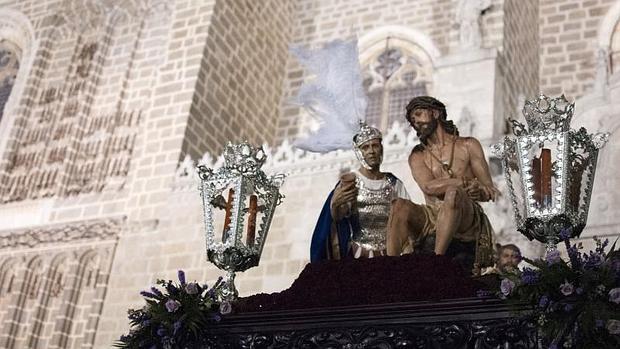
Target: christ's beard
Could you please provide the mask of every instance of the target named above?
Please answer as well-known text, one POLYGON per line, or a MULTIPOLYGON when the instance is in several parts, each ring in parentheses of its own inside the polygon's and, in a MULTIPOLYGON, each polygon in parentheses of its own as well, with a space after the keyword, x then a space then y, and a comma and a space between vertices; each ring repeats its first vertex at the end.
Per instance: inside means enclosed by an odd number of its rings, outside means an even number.
POLYGON ((427 139, 434 133, 438 126, 438 120, 436 119, 432 119, 432 121, 430 121, 421 125, 422 127, 415 128, 418 137, 422 143, 427 144, 427 139))

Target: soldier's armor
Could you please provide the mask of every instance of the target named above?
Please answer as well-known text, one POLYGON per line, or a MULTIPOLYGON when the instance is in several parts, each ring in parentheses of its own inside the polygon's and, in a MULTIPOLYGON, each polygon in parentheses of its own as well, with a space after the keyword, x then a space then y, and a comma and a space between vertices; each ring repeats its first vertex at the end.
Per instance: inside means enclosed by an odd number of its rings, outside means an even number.
POLYGON ((392 201, 397 195, 395 187, 397 181, 395 176, 386 173, 385 180, 385 184, 381 189, 375 190, 366 187, 363 181, 357 175, 356 184, 358 191, 356 202, 355 219, 358 219, 360 229, 357 231, 353 231, 351 240, 367 250, 381 251, 386 249, 386 239, 387 225, 392 201))

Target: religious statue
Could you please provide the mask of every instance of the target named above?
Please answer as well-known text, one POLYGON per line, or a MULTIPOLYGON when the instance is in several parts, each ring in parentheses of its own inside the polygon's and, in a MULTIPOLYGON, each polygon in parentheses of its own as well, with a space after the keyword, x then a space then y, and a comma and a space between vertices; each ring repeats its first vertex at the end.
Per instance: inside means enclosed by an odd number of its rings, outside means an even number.
POLYGON ((480 48, 482 43, 482 35, 479 21, 481 14, 491 6, 491 0, 459 0, 457 7, 455 20, 459 27, 459 44, 460 48, 465 49, 480 48))
POLYGON ((406 117, 411 126, 416 130, 421 143, 414 147, 409 157, 409 163, 412 175, 425 196, 426 204, 416 204, 406 199, 396 199, 393 203, 388 226, 387 253, 392 256, 415 251, 430 250, 439 255, 447 255, 457 260, 462 266, 479 268, 493 265, 493 229, 479 202, 494 200, 499 194, 492 181, 489 169, 481 145, 478 140, 472 137, 461 137, 456 126, 448 120, 445 105, 433 97, 421 96, 412 99, 406 108, 406 117))
POLYGON ((359 132, 353 138, 354 151, 361 165, 357 171, 344 174, 335 188, 329 195, 324 205, 312 237, 311 250, 311 263, 325 259, 338 259, 347 257, 362 258, 370 258, 380 255, 386 255, 386 247, 387 225, 392 201, 398 197, 409 201, 409 196, 402 182, 391 173, 381 172, 380 168, 383 156, 382 135, 379 130, 362 123, 359 132))
POLYGON ((317 49, 311 49, 295 46, 290 50, 312 75, 312 79, 302 84, 295 99, 296 103, 318 122, 319 129, 307 137, 296 140, 295 145, 302 150, 323 153, 338 150, 350 150, 352 146, 355 154, 362 166, 356 171, 342 175, 335 189, 329 194, 316 226, 311 245, 311 262, 325 259, 351 257, 370 257, 386 254, 386 229, 392 202, 395 198, 410 199, 402 183, 394 175, 380 171, 383 153, 381 132, 364 121, 367 102, 358 57, 357 42, 353 40, 348 41, 334 40, 317 49))

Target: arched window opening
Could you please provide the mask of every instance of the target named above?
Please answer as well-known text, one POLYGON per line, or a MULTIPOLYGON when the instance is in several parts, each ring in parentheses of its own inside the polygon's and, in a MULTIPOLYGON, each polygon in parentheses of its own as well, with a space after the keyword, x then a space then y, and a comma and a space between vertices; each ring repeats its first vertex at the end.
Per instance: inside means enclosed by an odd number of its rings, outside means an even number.
POLYGON ((4 113, 5 106, 13 89, 20 64, 21 51, 17 45, 6 39, 0 39, 0 121, 4 113))
POLYGON ((613 33, 611 37, 610 53, 611 65, 611 74, 614 74, 620 72, 620 19, 615 26, 613 33))
POLYGON ((399 39, 387 37, 383 42, 383 48, 377 49, 367 62, 363 62, 364 86, 368 99, 366 118, 367 123, 374 125, 385 131, 396 121, 404 122, 404 110, 409 100, 414 97, 428 94, 431 86, 432 76, 432 65, 426 53, 417 45, 399 39))

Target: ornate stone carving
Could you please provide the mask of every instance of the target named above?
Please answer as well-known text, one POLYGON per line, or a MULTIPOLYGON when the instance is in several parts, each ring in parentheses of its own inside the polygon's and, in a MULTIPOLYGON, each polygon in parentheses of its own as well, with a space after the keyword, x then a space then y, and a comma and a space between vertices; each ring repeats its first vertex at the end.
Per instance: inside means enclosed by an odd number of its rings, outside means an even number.
MULTIPOLYGON (((267 156, 267 161, 263 167, 269 172, 284 172, 292 175, 314 173, 329 171, 336 171, 346 168, 351 168, 357 164, 353 152, 339 151, 323 154, 306 152, 295 148, 287 139, 280 146, 274 149, 265 144, 263 148, 267 156)), ((405 161, 410 151, 417 142, 417 137, 409 126, 395 122, 384 134, 384 163, 395 161, 405 161)), ((211 154, 205 153, 203 157, 197 161, 197 164, 187 155, 179 165, 174 185, 174 190, 192 190, 198 186, 198 178, 196 172, 196 165, 202 165, 211 168, 219 168, 223 163, 223 157, 214 158, 211 154)))
POLYGON ((59 14, 64 19, 65 25, 69 26, 71 32, 76 33, 91 33, 99 30, 109 21, 118 24, 140 18, 163 16, 168 16, 170 13, 170 6, 168 1, 160 0, 110 0, 106 1, 94 0, 66 0, 59 14))
POLYGON ((54 226, 34 228, 5 233, 0 233, 0 250, 11 248, 31 248, 46 245, 60 244, 70 242, 96 241, 113 240, 117 239, 124 225, 125 217, 87 221, 54 226))
POLYGON ((457 5, 455 21, 459 27, 459 47, 462 49, 477 49, 481 47, 482 43, 482 35, 479 21, 482 13, 488 9, 491 5, 491 0, 459 0, 457 5))
MULTIPOLYGON (((108 22, 103 38, 99 40, 78 38, 74 55, 70 61, 68 77, 60 84, 47 86, 41 89, 36 98, 37 103, 29 107, 24 116, 25 131, 13 150, 0 191, 0 200, 6 202, 48 197, 57 195, 64 196, 92 192, 101 192, 105 189, 117 190, 123 187, 129 169, 141 114, 139 111, 127 111, 123 109, 126 95, 125 87, 119 93, 117 107, 111 112, 98 114, 92 109, 105 60, 110 50, 115 28, 112 22, 108 22)), ((128 63, 125 79, 129 79, 133 65, 128 63)), ((138 45, 134 45, 131 57, 134 58, 138 45)), ((141 30, 135 36, 136 43, 141 37, 141 30)), ((87 1, 80 5, 87 6, 91 2, 87 1)), ((121 85, 127 86, 127 80, 121 85)))
POLYGON ((611 70, 610 53, 608 48, 599 47, 596 53, 596 72, 594 84, 594 92, 600 94, 605 93, 605 90, 608 85, 611 70))
POLYGON ((460 134, 475 136, 475 130, 477 125, 476 120, 469 108, 465 106, 462 109, 460 118, 458 120, 457 124, 460 134))

